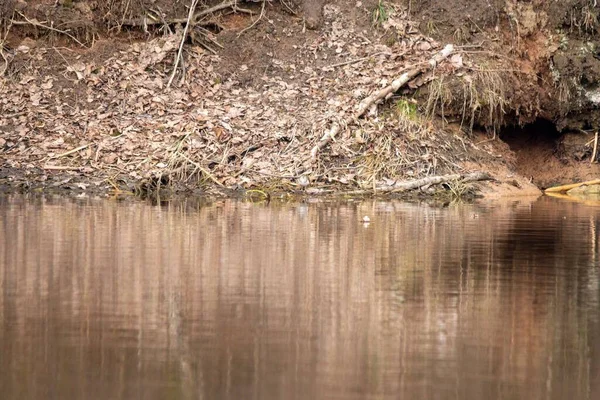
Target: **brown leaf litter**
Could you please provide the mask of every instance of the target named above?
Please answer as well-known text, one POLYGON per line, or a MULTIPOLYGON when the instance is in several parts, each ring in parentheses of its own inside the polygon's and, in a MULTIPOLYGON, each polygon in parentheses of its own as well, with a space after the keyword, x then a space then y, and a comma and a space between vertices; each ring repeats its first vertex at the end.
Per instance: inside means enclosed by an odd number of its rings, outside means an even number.
MULTIPOLYGON (((480 160, 496 158, 462 134, 445 131, 422 114, 420 107, 409 98, 411 93, 437 76, 469 72, 470 63, 460 52, 414 81, 384 105, 372 107, 358 123, 344 126, 334 140, 311 159, 311 150, 333 123, 342 123, 355 112, 361 101, 415 66, 425 63, 444 46, 419 33, 403 9, 391 9, 382 32, 393 31, 398 40, 386 44, 380 31, 366 31, 333 4, 325 7, 322 31, 284 54, 274 50, 269 53, 268 68, 260 70, 243 63, 234 66, 235 71, 223 80, 223 58, 198 46, 186 46, 184 54, 185 81, 166 88, 182 33, 171 34, 132 44, 99 61, 80 52, 51 47, 18 46, 10 57, 21 62, 20 69, 9 71, 0 78, 0 137, 2 181, 19 180, 11 171, 28 171, 24 179, 44 182, 56 174, 70 184, 107 188, 140 187, 140 183, 169 184, 178 188, 259 188, 284 191, 303 190, 313 192, 369 190, 404 180, 444 174, 464 174, 480 160), (60 68, 41 68, 45 59, 58 55, 64 60, 60 68), (236 77, 252 72, 256 80, 254 85, 242 84, 236 77)), ((303 26, 268 19, 268 15, 254 28, 263 32, 278 29, 282 37, 302 34, 303 26)))

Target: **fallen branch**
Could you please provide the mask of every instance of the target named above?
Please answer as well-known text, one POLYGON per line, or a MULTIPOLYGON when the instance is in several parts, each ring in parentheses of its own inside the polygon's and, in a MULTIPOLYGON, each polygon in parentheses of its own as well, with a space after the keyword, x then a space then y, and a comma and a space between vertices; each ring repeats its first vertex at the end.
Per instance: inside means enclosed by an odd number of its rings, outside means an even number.
MULTIPOLYGON (((416 68, 403 74, 388 86, 368 97, 362 101, 354 118, 357 119, 365 113, 370 106, 394 93, 400 88, 423 72, 423 68, 416 68)), ((428 63, 430 69, 434 68, 442 61, 450 55, 454 50, 453 45, 449 44, 444 47, 444 49, 434 56, 428 63)))
POLYGON ((415 180, 395 182, 394 184, 377 186, 372 189, 352 191, 344 193, 350 195, 357 195, 372 194, 373 192, 382 193, 392 193, 403 192, 416 189, 423 187, 445 183, 453 181, 464 183, 489 180, 493 180, 493 178, 488 174, 484 172, 474 172, 467 174, 453 174, 427 177, 415 180))
POLYGON ((600 179, 596 179, 594 180, 593 180, 577 183, 565 185, 557 186, 545 189, 545 192, 550 193, 556 193, 565 192, 572 189, 583 186, 596 185, 600 184, 600 179))
MULTIPOLYGON (((396 79, 388 86, 366 98, 359 104, 357 111, 349 121, 345 121, 343 124, 335 123, 332 126, 323 136, 311 151, 311 157, 314 161, 319 151, 335 138, 340 129, 341 125, 347 125, 353 122, 357 122, 360 117, 374 104, 390 96, 411 80, 423 73, 425 69, 421 67, 416 67, 409 71, 404 73, 396 79)), ((449 56, 454 50, 454 45, 448 44, 428 62, 428 68, 433 69, 441 62, 449 56)))

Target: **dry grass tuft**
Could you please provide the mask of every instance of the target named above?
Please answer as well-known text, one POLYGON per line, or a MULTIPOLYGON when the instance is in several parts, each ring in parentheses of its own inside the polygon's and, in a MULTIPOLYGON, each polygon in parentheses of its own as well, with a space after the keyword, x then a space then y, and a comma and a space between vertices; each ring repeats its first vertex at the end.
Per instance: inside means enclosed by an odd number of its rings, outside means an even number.
POLYGON ((440 115, 445 119, 448 110, 454 115, 460 109, 461 127, 467 126, 470 132, 476 124, 487 127, 496 132, 502 127, 505 111, 505 107, 508 103, 506 96, 506 85, 507 80, 505 74, 497 70, 489 69, 480 69, 469 74, 458 78, 441 76, 434 79, 429 86, 429 94, 426 106, 426 115, 431 118, 435 115, 440 115))
POLYGON ((595 33, 598 28, 598 15, 597 11, 598 9, 597 0, 585 0, 584 3, 572 8, 570 14, 570 24, 572 29, 576 28, 578 31, 588 33, 595 33))
POLYGON ((380 132, 372 133, 368 139, 369 148, 360 155, 355 161, 357 168, 357 180, 362 187, 370 187, 385 179, 397 180, 416 175, 433 173, 438 163, 433 152, 428 149, 432 147, 430 140, 434 134, 431 124, 424 119, 413 114, 412 108, 406 110, 405 101, 399 101, 389 113, 382 118, 386 121, 382 124, 380 132))

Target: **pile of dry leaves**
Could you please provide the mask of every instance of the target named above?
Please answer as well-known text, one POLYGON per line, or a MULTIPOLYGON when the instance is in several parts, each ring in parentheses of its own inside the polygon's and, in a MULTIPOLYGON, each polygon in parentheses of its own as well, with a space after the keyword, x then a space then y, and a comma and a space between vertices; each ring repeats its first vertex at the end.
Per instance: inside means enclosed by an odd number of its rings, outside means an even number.
MULTIPOLYGON (((181 40, 181 32, 136 42, 99 61, 62 48, 29 46, 26 41, 9 56, 28 61, 0 78, 0 167, 5 181, 19 179, 17 171, 30 171, 21 177, 42 182, 60 175, 60 185, 76 181, 79 188, 135 186, 141 182, 168 183, 180 188, 234 187, 292 190, 369 190, 398 181, 466 171, 462 163, 485 155, 465 137, 440 131, 408 95, 437 76, 469 72, 460 50, 431 70, 420 75, 392 98, 366 112, 360 120, 347 124, 360 102, 406 72, 424 66, 443 46, 420 34, 402 10, 390 8, 380 27, 367 32, 333 4, 325 7, 322 31, 285 54, 276 49, 270 55, 267 69, 250 71, 245 63, 234 66, 241 74, 252 72, 255 78, 253 85, 238 81, 235 73, 223 78, 223 58, 198 46, 185 45, 184 73, 178 73, 171 88, 166 87, 181 40), (310 153, 333 124, 341 124, 340 132, 312 158, 310 153), (61 56, 61 68, 40 68, 46 58, 61 56)), ((267 14, 253 29, 279 33, 281 40, 303 33, 302 24, 271 20, 267 14)))

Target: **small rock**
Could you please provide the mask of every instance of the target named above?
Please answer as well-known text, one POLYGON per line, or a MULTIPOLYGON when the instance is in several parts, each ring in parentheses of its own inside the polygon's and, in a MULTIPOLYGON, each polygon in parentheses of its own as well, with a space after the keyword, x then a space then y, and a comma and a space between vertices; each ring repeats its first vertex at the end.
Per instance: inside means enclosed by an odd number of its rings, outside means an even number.
POLYGON ((300 176, 298 179, 298 184, 302 187, 307 187, 309 184, 309 179, 305 176, 300 176))

